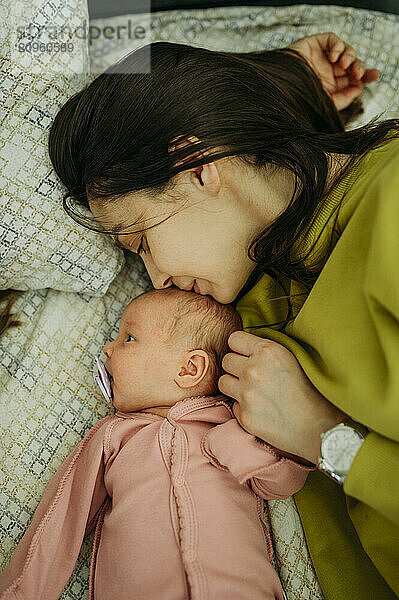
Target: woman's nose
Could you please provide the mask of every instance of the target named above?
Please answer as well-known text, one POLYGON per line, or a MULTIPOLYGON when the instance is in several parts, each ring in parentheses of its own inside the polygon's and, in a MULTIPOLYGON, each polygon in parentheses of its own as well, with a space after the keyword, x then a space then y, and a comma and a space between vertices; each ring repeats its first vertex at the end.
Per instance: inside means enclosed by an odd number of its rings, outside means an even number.
POLYGON ((155 289, 163 289, 173 286, 172 277, 167 274, 160 271, 152 261, 147 260, 142 257, 145 266, 153 285, 155 289))
POLYGON ((166 276, 165 280, 165 276, 162 276, 158 279, 159 283, 153 280, 153 285, 155 289, 162 289, 170 287, 173 285, 172 278, 166 276))

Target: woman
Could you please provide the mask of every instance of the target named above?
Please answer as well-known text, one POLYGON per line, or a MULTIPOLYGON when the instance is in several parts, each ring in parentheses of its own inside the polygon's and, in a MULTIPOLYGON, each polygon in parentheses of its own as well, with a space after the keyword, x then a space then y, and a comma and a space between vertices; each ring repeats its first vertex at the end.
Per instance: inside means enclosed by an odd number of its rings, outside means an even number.
POLYGON ((378 78, 377 70, 367 70, 350 47, 330 32, 301 39, 290 48, 256 53, 226 53, 163 42, 151 44, 151 72, 145 46, 125 57, 64 105, 53 122, 48 149, 56 172, 67 188, 63 206, 74 219, 89 227, 110 234, 122 247, 140 254, 156 289, 173 285, 212 296, 221 303, 234 302, 248 331, 232 333, 223 365, 226 372, 219 380, 219 390, 236 400, 233 411, 243 427, 288 454, 318 466, 296 498, 314 566, 327 599, 393 599, 399 591, 396 564, 399 557, 399 485, 393 473, 399 468, 398 381, 393 360, 399 355, 399 302, 396 182, 399 169, 399 120, 388 120, 345 132, 344 125, 360 106, 352 102, 364 85, 378 78), (89 208, 94 219, 78 208, 89 208))

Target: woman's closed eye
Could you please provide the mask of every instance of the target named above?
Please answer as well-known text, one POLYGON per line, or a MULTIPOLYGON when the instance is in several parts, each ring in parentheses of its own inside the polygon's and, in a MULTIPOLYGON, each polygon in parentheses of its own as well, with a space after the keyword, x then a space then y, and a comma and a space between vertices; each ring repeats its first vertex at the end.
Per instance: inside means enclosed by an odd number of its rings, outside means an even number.
MULTIPOLYGON (((129 250, 134 251, 131 246, 127 245, 123 245, 117 238, 117 236, 111 235, 110 237, 113 239, 116 244, 116 245, 125 250, 129 250)), ((142 251, 145 255, 148 251, 144 249, 143 244, 143 240, 144 236, 142 236, 140 240, 140 242, 139 246, 135 252, 136 252, 139 256, 142 251)), ((148 242, 147 245, 148 247, 148 242)))
POLYGON ((143 236, 140 240, 140 242, 139 246, 137 250, 137 254, 139 254, 139 256, 141 252, 146 253, 146 251, 143 246, 143 236))

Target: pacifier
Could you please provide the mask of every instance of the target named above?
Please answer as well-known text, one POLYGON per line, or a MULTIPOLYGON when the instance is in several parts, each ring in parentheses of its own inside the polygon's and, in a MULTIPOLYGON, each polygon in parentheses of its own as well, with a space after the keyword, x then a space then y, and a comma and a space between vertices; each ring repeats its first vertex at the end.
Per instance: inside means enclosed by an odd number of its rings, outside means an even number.
POLYGON ((112 390, 110 384, 109 375, 105 368, 104 363, 96 356, 96 360, 98 371, 97 373, 93 373, 94 380, 100 388, 101 391, 107 401, 107 402, 111 402, 112 396, 112 390))

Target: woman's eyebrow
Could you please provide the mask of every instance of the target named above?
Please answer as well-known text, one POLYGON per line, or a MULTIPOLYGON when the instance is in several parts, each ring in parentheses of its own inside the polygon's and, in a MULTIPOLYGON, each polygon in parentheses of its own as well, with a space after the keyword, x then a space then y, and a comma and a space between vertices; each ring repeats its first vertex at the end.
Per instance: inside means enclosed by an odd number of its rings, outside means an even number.
POLYGON ((118 237, 119 236, 111 234, 113 235, 110 235, 111 239, 116 243, 116 245, 122 248, 123 248, 123 247, 119 240, 118 241, 118 237))
MULTIPOLYGON (((126 247, 120 242, 119 238, 119 234, 111 234, 111 238, 115 241, 116 245, 124 249, 126 249, 126 247)), ((133 241, 134 243, 140 236, 139 232, 135 237, 133 241)), ((126 236, 121 236, 124 237, 126 236)), ((131 235, 133 235, 132 233, 131 235)))

